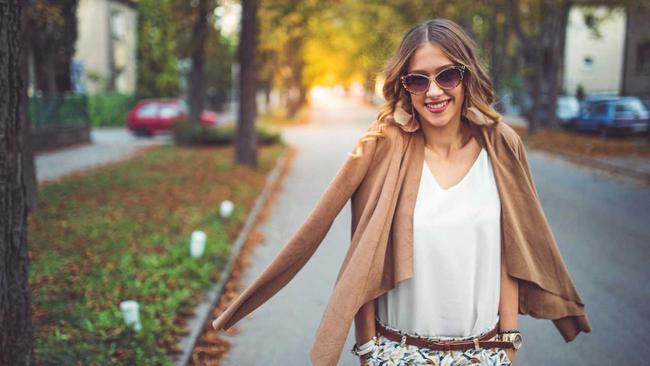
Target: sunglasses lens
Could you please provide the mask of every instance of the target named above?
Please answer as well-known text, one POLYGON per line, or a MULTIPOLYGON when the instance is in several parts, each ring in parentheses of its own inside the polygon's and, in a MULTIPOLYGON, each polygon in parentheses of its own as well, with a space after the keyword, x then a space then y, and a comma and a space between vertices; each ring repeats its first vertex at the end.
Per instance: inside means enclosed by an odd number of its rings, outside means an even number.
POLYGON ((436 81, 441 88, 447 89, 451 89, 456 87, 461 82, 462 78, 462 74, 461 70, 455 68, 451 68, 441 72, 436 78, 436 81))
POLYGON ((404 83, 406 88, 411 92, 416 93, 420 93, 426 91, 428 87, 429 83, 429 79, 423 76, 419 75, 407 75, 404 79, 404 83))

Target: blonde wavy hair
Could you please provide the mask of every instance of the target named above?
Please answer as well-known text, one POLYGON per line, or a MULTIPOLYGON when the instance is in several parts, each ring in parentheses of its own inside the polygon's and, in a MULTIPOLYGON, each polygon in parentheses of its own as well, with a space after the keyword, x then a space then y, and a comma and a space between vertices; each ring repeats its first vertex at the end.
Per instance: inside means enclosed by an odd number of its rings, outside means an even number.
POLYGON ((377 131, 368 131, 359 139, 352 155, 357 156, 362 155, 362 146, 364 142, 384 137, 384 128, 390 124, 396 124, 393 116, 400 103, 404 111, 412 111, 410 94, 401 86, 400 77, 408 72, 408 66, 413 55, 418 48, 425 44, 430 43, 439 46, 450 60, 456 64, 465 65, 466 71, 463 80, 465 94, 461 113, 465 120, 477 124, 489 124, 499 122, 503 117, 491 107, 495 100, 492 83, 484 65, 479 58, 477 45, 465 31, 456 23, 447 19, 437 18, 417 24, 407 32, 401 42, 397 52, 387 63, 382 72, 385 77, 383 88, 383 94, 385 101, 380 108, 377 120, 379 124, 377 131))

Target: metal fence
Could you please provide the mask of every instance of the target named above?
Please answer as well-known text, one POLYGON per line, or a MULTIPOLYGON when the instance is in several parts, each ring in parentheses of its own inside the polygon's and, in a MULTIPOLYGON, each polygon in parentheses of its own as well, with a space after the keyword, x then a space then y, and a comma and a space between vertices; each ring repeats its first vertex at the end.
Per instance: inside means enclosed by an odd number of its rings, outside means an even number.
POLYGON ((56 94, 58 95, 34 96, 29 98, 29 110, 33 126, 37 127, 41 127, 49 125, 60 125, 81 126, 88 125, 90 122, 88 111, 88 100, 87 96, 70 94, 56 94))

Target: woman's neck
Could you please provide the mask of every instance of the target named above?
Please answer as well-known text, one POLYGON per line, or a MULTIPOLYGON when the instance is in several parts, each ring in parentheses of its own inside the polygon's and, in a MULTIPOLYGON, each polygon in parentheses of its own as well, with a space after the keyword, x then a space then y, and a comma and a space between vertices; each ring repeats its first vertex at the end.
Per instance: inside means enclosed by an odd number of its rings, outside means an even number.
POLYGON ((471 134, 466 123, 459 119, 450 122, 444 126, 440 127, 433 126, 425 122, 420 124, 424 135, 425 146, 442 158, 446 158, 454 152, 460 149, 468 143, 471 138, 471 134))

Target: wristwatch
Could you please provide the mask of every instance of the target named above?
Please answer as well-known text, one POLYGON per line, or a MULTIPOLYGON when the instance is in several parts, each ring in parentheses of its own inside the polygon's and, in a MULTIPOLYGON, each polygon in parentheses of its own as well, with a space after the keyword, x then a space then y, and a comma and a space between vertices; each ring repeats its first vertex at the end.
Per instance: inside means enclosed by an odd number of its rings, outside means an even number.
POLYGON ((377 340, 376 336, 373 336, 369 341, 359 347, 356 343, 351 350, 351 353, 359 357, 363 357, 368 355, 372 352, 377 340))
POLYGON ((499 332, 499 336, 501 341, 510 342, 515 350, 519 350, 522 347, 523 343, 523 339, 520 332, 517 330, 510 330, 508 331, 501 331, 499 332))

